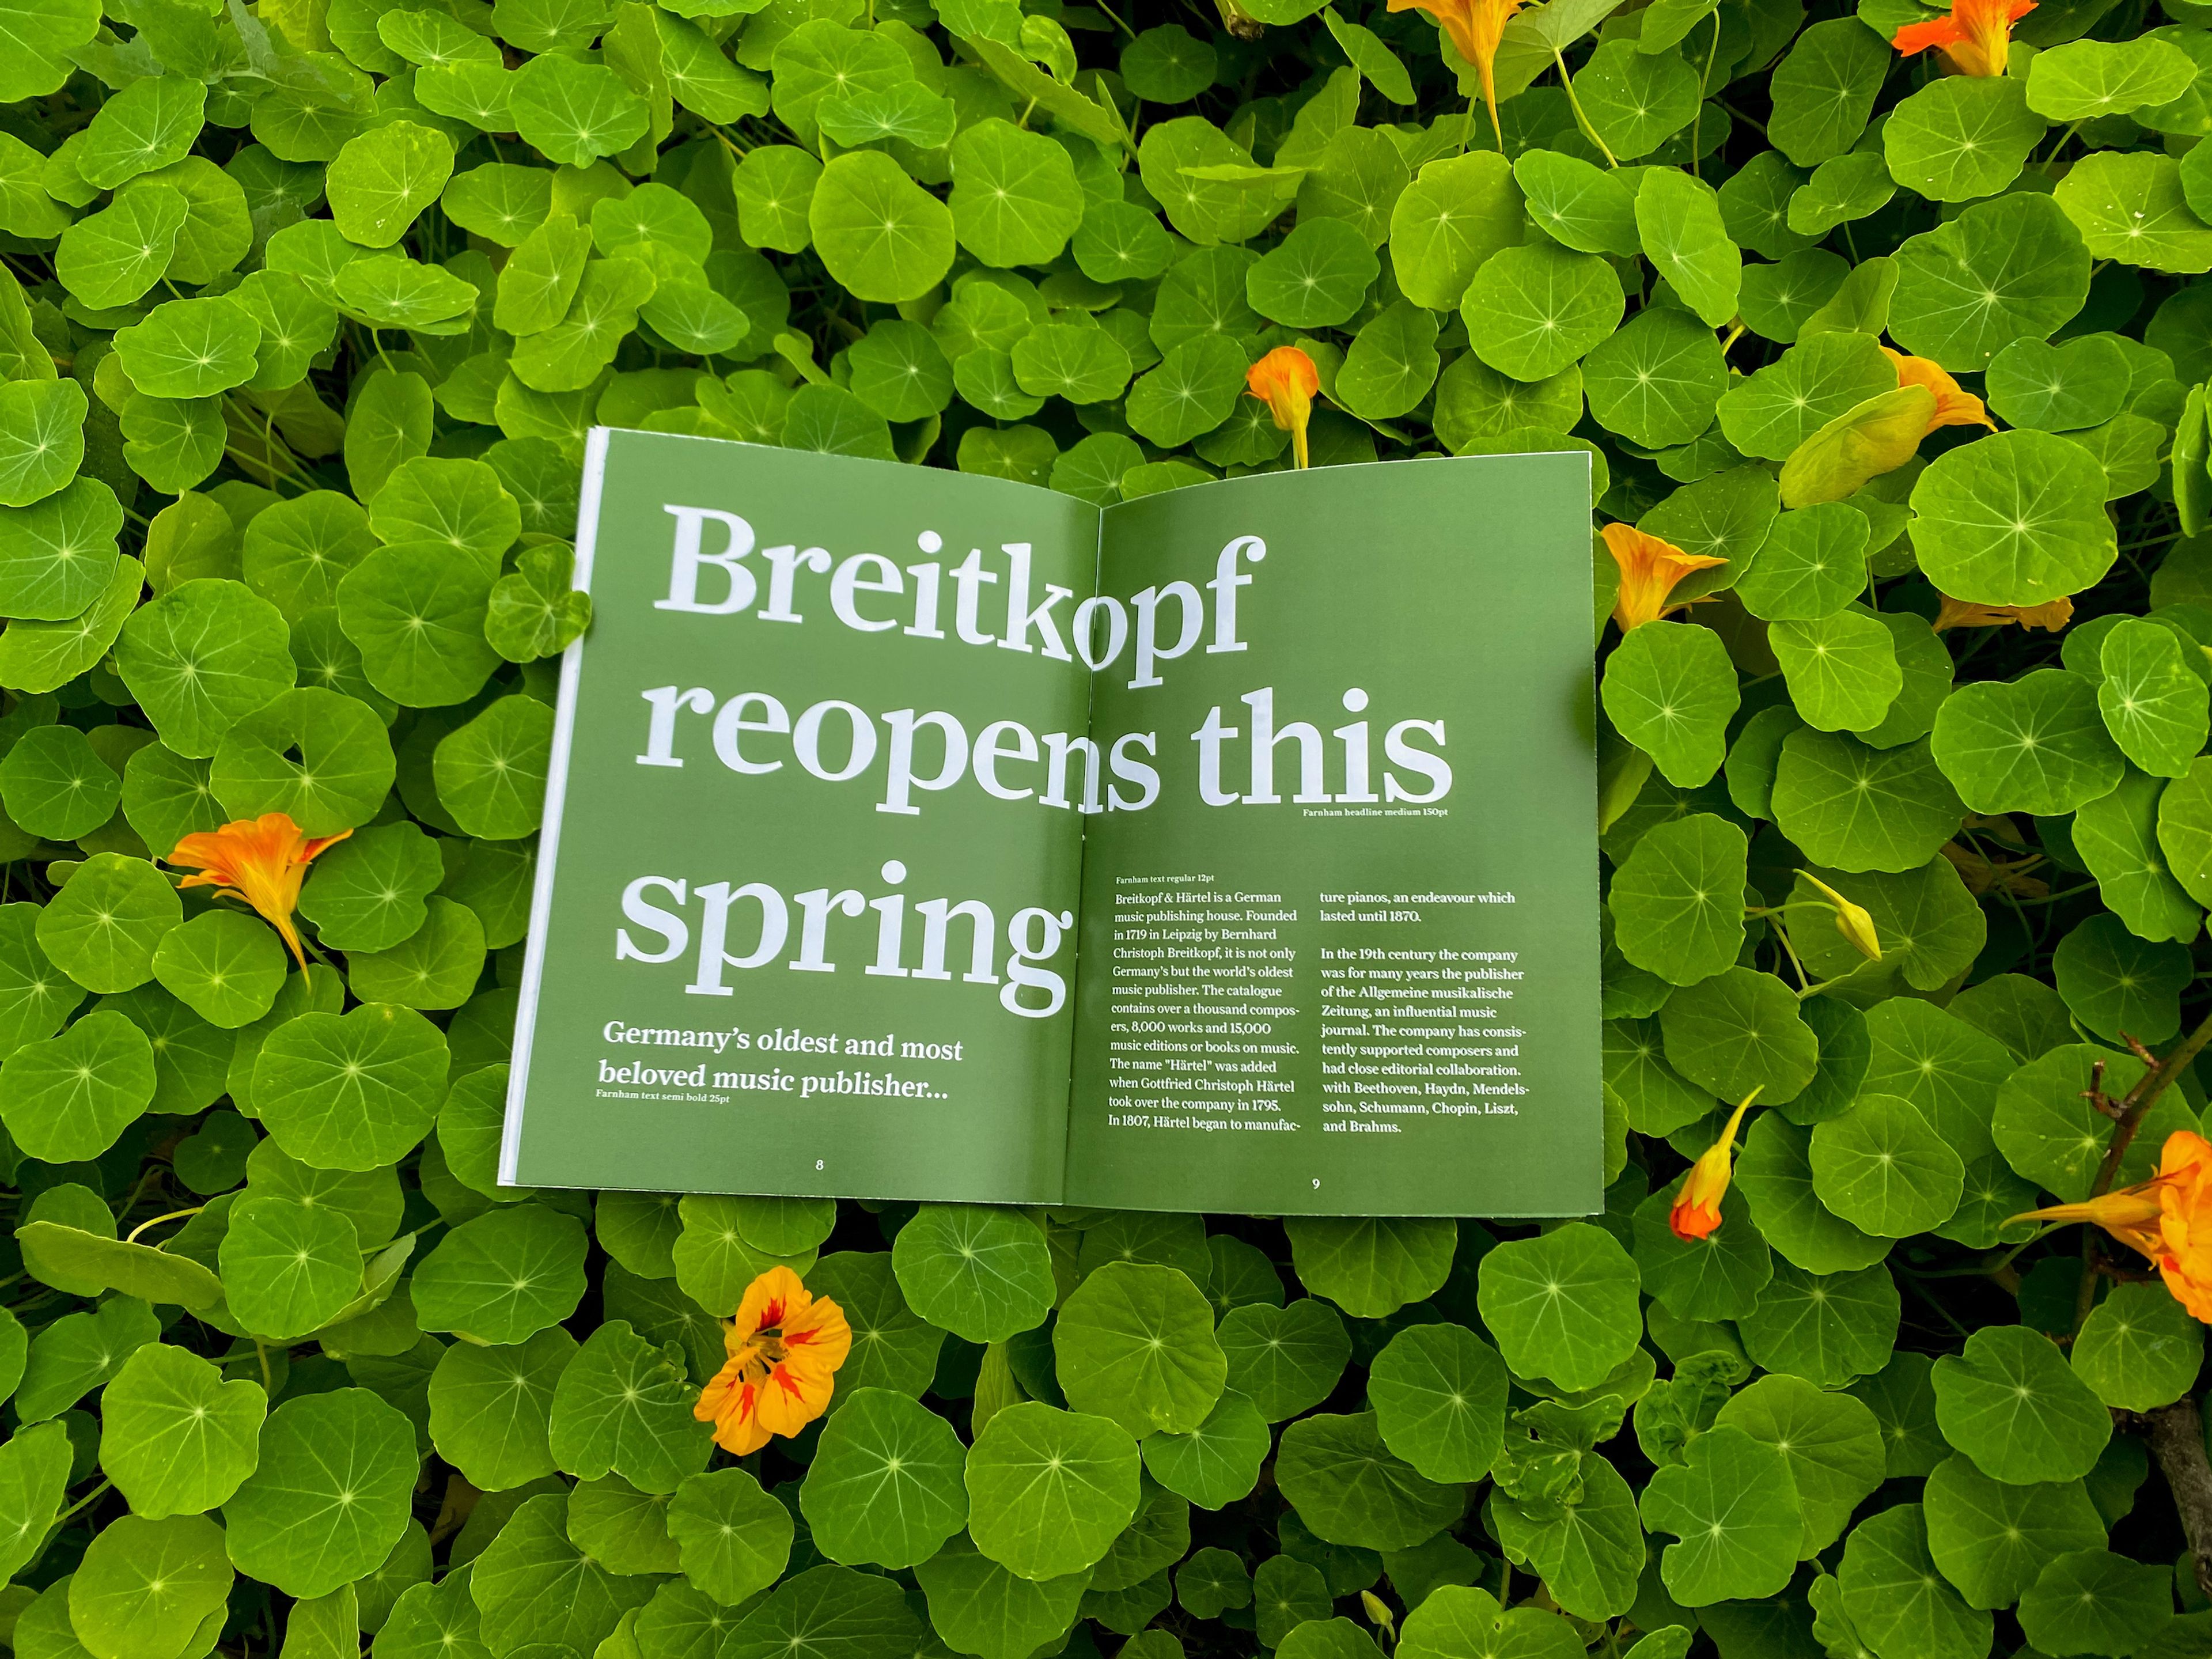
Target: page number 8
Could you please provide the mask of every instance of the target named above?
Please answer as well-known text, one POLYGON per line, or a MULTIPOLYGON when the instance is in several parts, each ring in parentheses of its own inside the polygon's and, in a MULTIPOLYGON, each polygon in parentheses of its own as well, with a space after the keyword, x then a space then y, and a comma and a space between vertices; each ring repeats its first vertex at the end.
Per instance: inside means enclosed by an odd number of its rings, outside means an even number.
POLYGON ((814 1167, 818 1171, 824 1169, 824 1160, 817 1159, 814 1167))

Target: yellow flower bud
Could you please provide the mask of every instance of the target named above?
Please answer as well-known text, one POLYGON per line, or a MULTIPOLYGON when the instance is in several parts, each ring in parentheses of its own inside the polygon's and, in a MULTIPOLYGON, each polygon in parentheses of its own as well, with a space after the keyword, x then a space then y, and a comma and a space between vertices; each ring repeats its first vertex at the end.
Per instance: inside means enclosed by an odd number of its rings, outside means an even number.
POLYGON ((1371 1622, 1382 1629, 1385 1634, 1395 1639, 1395 1623, 1393 1614, 1385 1602, 1370 1590, 1364 1589, 1360 1592, 1361 1602, 1371 1622))
POLYGON ((1881 961, 1882 952, 1876 928, 1869 910, 1850 900, 1818 878, 1801 870, 1800 877, 1826 896, 1835 911, 1838 932, 1859 952, 1871 961, 1881 961))

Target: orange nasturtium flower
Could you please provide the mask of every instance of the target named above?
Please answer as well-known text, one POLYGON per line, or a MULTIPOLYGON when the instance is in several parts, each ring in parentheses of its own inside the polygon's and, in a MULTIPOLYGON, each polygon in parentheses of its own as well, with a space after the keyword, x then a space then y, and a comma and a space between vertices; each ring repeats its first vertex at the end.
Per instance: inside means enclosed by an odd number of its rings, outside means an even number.
POLYGON ((1655 621, 1682 605, 1669 602, 1673 588, 1692 572, 1726 564, 1726 558, 1687 554, 1672 544, 1624 523, 1604 526, 1601 534, 1621 575, 1613 616, 1624 634, 1642 623, 1655 621))
POLYGON ((725 1324, 726 1364, 705 1387, 695 1407, 695 1419, 715 1425, 715 1443, 742 1457, 764 1446, 772 1436, 793 1437, 825 1411, 832 1394, 835 1373, 846 1359, 853 1340, 850 1328, 837 1303, 811 1295, 789 1267, 779 1264, 757 1278, 748 1288, 733 1319, 725 1324))
POLYGON ((1933 629, 1937 634, 1958 627, 1978 628, 2018 624, 2025 630, 2062 631, 2070 621, 2073 611, 2071 596, 2063 596, 2036 606, 1991 605, 1960 600, 1939 593, 1940 607, 1933 629))
POLYGON ((289 814, 276 812, 227 823, 216 831, 191 833, 182 839, 164 861, 198 871, 181 878, 179 887, 212 886, 218 896, 240 898, 276 927, 304 972, 308 969, 292 919, 307 866, 325 849, 351 836, 349 829, 327 837, 307 838, 289 814))
POLYGON ((2012 25, 2036 7, 2036 0, 1954 0, 1948 15, 1904 27, 1893 38, 1893 46, 1900 54, 1908 56, 1936 46, 1961 74, 1982 77, 2002 76, 2007 70, 2012 25))
POLYGON ((1993 431, 1996 429, 1980 398, 1963 390, 1948 373, 1930 360, 1912 356, 1886 346, 1881 348, 1896 367, 1900 386, 1919 386, 1927 388, 1936 398, 1936 407, 1926 431, 1950 425, 1983 424, 1993 431))
POLYGON ((2154 1263, 2170 1291, 2197 1320, 2212 1323, 2212 1144, 2193 1132, 2180 1129, 2169 1135, 2162 1149, 2158 1175, 2142 1182, 2081 1203, 2061 1205, 2014 1217, 2011 1221, 2093 1223, 2154 1263))
POLYGON ((1318 371, 1309 355, 1296 346, 1279 346, 1269 351, 1250 368, 1247 376, 1248 393, 1268 404, 1276 428, 1291 433, 1296 466, 1302 470, 1309 466, 1308 432, 1312 398, 1319 391, 1318 371))
POLYGON ((1504 148, 1494 84, 1494 64, 1506 25, 1525 0, 1389 0, 1388 10, 1393 14, 1413 9, 1427 12, 1447 33, 1460 58, 1477 70, 1485 101, 1502 152, 1504 148))
POLYGON ((1696 1160, 1686 1176, 1668 1218, 1670 1229, 1683 1242, 1700 1242, 1722 1224, 1721 1202, 1731 1182, 1734 1142, 1744 1116, 1761 1091, 1756 1087, 1735 1109, 1717 1141, 1696 1160))

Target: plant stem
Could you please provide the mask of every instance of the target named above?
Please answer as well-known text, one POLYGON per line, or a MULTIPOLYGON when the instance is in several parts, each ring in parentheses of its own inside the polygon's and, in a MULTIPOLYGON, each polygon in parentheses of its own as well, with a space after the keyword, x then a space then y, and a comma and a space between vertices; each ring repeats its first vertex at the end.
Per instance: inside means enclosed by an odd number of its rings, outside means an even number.
POLYGON ((2191 1395, 2142 1418, 2145 1438, 2164 1475, 2181 1518, 2197 1583, 2204 1593, 2212 1596, 2212 1460, 2208 1460, 2205 1431, 2197 1401, 2191 1395))
MULTIPOLYGON (((2109 1193, 2142 1121, 2162 1093, 2212 1040, 2212 1015, 2208 1015, 2196 1029, 2138 1080, 2119 1103, 2113 1132, 2087 1198, 2094 1200, 2109 1193)), ((2082 1279, 2077 1294, 2074 1328, 2077 1335, 2095 1304, 2097 1271, 2100 1259, 2100 1235, 2094 1227, 2084 1233, 2082 1279)))

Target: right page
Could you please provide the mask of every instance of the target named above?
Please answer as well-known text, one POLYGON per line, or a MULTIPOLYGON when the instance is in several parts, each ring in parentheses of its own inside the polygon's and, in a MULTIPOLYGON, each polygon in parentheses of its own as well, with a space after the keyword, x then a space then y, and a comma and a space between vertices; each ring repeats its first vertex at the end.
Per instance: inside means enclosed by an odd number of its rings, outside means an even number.
POLYGON ((1169 492, 1109 509, 1086 643, 1095 665, 1091 734, 1121 781, 1086 836, 1066 1190, 1071 1205, 1282 1214, 1566 1216, 1602 1207, 1599 932, 1589 461, 1572 453, 1444 459, 1268 474, 1169 492))

